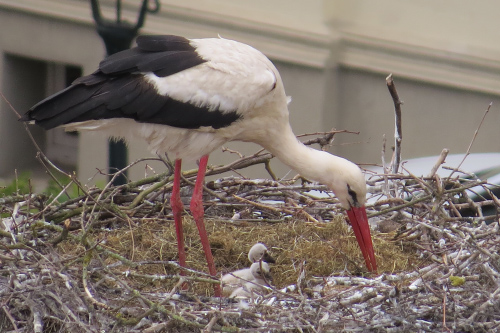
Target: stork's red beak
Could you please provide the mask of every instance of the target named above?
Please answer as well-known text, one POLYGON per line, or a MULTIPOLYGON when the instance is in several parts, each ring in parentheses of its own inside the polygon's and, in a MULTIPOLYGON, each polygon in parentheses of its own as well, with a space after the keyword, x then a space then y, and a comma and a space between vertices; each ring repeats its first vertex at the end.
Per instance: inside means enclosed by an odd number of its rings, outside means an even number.
POLYGON ((357 240, 360 247, 365 260, 366 265, 368 270, 372 272, 376 271, 377 269, 373 246, 371 236, 370 229, 366 212, 365 207, 351 207, 347 212, 349 219, 357 240))

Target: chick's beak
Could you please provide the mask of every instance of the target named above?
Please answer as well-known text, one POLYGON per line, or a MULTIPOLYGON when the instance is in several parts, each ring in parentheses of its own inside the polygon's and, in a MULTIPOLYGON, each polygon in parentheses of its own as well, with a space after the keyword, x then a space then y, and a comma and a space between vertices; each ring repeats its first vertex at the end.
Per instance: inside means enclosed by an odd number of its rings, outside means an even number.
POLYGON ((265 251, 263 257, 262 256, 262 261, 269 263, 275 263, 275 259, 270 255, 268 251, 265 251))
POLYGON ((363 207, 351 207, 351 209, 347 210, 347 214, 359 245, 363 254, 367 268, 371 272, 375 272, 377 269, 370 229, 366 212, 364 205, 363 207))

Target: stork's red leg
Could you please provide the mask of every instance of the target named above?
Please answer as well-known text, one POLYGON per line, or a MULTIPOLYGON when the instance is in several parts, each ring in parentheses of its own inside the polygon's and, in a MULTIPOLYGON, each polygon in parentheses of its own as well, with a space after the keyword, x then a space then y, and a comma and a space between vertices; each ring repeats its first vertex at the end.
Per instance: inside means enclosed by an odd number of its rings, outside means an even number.
MULTIPOLYGON (((182 214, 184 207, 180 197, 180 189, 181 167, 181 159, 177 159, 175 162, 174 175, 174 179, 171 198, 170 200, 172 212, 174 217, 176 232, 178 249, 179 263, 182 267, 186 267, 186 256, 185 252, 183 232, 182 223, 182 214)), ((181 271, 181 275, 183 275, 183 271, 181 271)))
MULTIPOLYGON (((201 241, 206 258, 210 275, 215 277, 217 273, 216 272, 215 266, 211 250, 207 234, 204 223, 204 210, 202 200, 204 179, 208 160, 208 155, 204 155, 200 160, 199 165, 199 169, 190 205, 191 212, 196 223, 200 236, 201 241)), ((214 286, 214 292, 216 297, 221 297, 220 285, 216 284, 214 286)))

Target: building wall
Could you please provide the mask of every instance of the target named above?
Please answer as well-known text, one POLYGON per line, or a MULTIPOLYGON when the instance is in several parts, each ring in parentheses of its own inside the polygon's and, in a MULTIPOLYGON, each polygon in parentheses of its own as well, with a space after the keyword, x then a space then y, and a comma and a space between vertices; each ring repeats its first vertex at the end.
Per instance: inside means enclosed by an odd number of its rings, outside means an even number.
MULTIPOLYGON (((25 110, 35 103, 44 98, 44 92, 36 88, 37 83, 45 81, 46 75, 45 68, 41 61, 32 60, 6 53, 4 55, 0 65, 2 76, 2 93, 17 110, 25 110)), ((13 176, 16 169, 22 170, 30 167, 36 163, 36 151, 34 146, 28 136, 25 132, 23 124, 17 121, 17 115, 11 108, 6 105, 0 109, 0 140, 1 144, 0 153, 0 174, 13 176)), ((42 128, 32 128, 31 132, 34 138, 39 142, 42 149, 44 148, 44 134, 42 128)))
MULTIPOLYGON (((0 53, 3 65, 0 69, 0 88, 19 113, 23 114, 33 105, 47 95, 46 77, 42 77, 44 69, 43 64, 54 62, 62 64, 69 64, 82 67, 85 73, 91 73, 98 64, 104 54, 102 43, 95 35, 93 27, 89 24, 76 24, 69 20, 63 20, 42 15, 35 15, 31 13, 10 8, 0 7, 0 28, 4 33, 0 34, 0 53)), ((1 147, 0 178, 13 178, 15 167, 18 171, 29 170, 36 176, 44 173, 42 165, 35 159, 36 151, 22 126, 6 104, 2 102, 0 106, 0 137, 1 147)), ((34 126, 30 126, 30 130, 35 133, 35 137, 42 148, 45 146, 44 131, 34 126)), ((93 160, 97 162, 106 160, 105 152, 93 154, 93 160)))
MULTIPOLYGON (((487 105, 493 101, 494 105, 473 146, 474 152, 498 150, 498 112, 496 108, 500 87, 500 45, 497 41, 500 30, 494 16, 500 4, 483 1, 472 3, 462 0, 451 6, 442 1, 406 2, 391 0, 372 1, 366 0, 341 1, 337 0, 283 0, 267 1, 187 0, 183 1, 163 0, 160 13, 148 15, 142 33, 162 33, 177 34, 192 38, 221 36, 245 42, 261 50, 272 59, 281 73, 287 93, 293 97, 290 107, 292 125, 296 134, 329 130, 333 128, 360 131, 359 135, 343 133, 336 135, 332 151, 360 163, 380 163, 382 135, 386 135, 388 152, 392 143, 393 127, 393 106, 385 84, 385 77, 390 73, 394 74, 398 90, 403 101, 403 158, 437 154, 445 147, 456 153, 465 151, 487 105)), ((0 53, 3 59, 0 63, 0 88, 21 112, 41 97, 29 83, 15 83, 11 80, 15 69, 10 56, 80 66, 86 75, 94 71, 105 52, 103 44, 95 32, 88 2, 73 0, 0 0, 0 53), (22 87, 31 92, 22 94, 22 87)), ((5 103, 0 103, 0 140, 2 147, 0 154, 0 177, 9 177, 11 168, 35 168, 39 165, 20 157, 17 150, 33 157, 33 148, 5 103)), ((79 138, 78 171, 82 181, 104 179, 98 172, 107 168, 107 138, 83 132, 79 138)), ((150 155, 143 142, 132 142, 130 146, 130 162, 150 155)), ((123 1, 123 17, 134 22, 137 15, 137 1, 123 1)), ((229 147, 248 155, 259 148, 252 144, 229 143, 229 147)), ((235 158, 234 154, 215 152, 210 161, 217 164, 227 163, 235 158)), ((142 163, 131 170, 131 178, 139 178, 152 171, 142 163)), ((114 17, 113 1, 101 1, 105 17, 114 17)), ((261 166, 244 171, 246 176, 267 177, 261 166)), ((273 167, 278 175, 286 175, 288 169, 275 160, 273 167)), ((162 163, 147 163, 158 173, 165 169, 162 163)), ((41 71, 26 69, 23 73, 40 77, 41 71)), ((37 135, 42 141, 43 132, 38 129, 37 135)), ((186 168, 195 167, 191 162, 186 168)))
MULTIPOLYGON (((472 152, 500 152, 500 133, 497 129, 500 122, 500 113, 498 109, 500 99, 498 95, 480 93, 400 78, 396 78, 395 82, 400 97, 403 101, 402 110, 402 158, 406 159, 439 154, 444 147, 450 149, 450 154, 465 153, 474 135, 489 104, 493 104, 472 146, 472 152)), ((340 137, 332 151, 360 163, 381 163, 382 143, 384 134, 386 138, 386 160, 390 161, 392 152, 391 148, 394 144, 394 107, 385 83, 385 75, 346 68, 342 68, 340 76, 342 82, 339 86, 339 101, 342 114, 337 127, 361 132, 357 135, 340 137)))

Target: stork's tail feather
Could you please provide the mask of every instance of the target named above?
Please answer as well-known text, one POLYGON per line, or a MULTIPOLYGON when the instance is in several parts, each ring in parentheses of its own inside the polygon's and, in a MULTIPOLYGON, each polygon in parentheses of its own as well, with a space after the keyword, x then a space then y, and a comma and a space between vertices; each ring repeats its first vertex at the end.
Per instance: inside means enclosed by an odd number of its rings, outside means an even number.
POLYGON ((41 101, 31 108, 24 116, 20 118, 20 121, 33 121, 38 125, 47 130, 75 121, 75 119, 92 109, 92 106, 88 104, 91 98, 97 91, 99 87, 93 87, 77 84, 69 87, 41 101))

